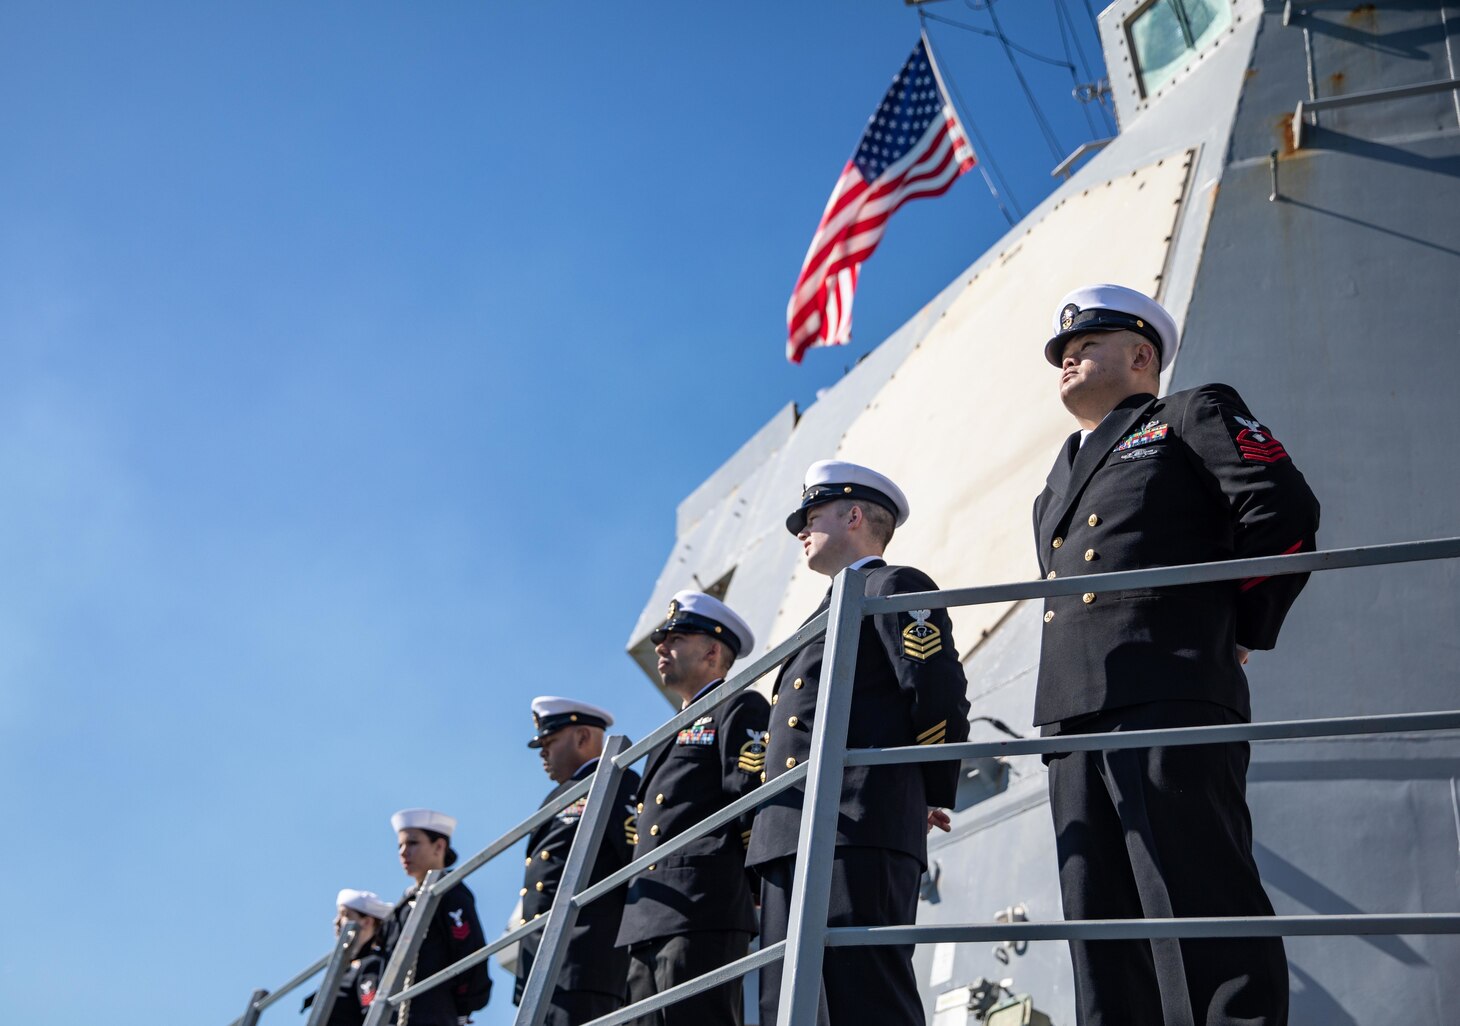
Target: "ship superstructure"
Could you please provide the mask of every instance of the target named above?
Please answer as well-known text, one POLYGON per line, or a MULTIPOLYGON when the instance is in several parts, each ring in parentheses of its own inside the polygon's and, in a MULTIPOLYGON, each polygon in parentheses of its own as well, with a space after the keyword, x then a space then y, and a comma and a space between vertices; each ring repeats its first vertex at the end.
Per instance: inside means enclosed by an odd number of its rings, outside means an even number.
MULTIPOLYGON (((791 635, 825 590, 782 526, 810 462, 837 457, 888 470, 912 497, 914 513, 888 557, 929 570, 944 588, 1029 579, 1035 571, 1028 508, 1070 426, 1040 351, 1057 297, 1092 280, 1119 282, 1157 295, 1182 325, 1182 342, 1162 377, 1169 391, 1211 381, 1231 382, 1280 434, 1324 504, 1323 549, 1453 535, 1459 522, 1454 388, 1460 369, 1460 95, 1453 70, 1457 11, 1439 3, 1308 5, 1242 0, 1120 0, 1098 19, 1120 132, 1026 218, 807 410, 787 405, 678 507, 675 543, 629 640, 629 652, 657 684, 648 636, 675 590, 698 586, 727 599, 769 645, 791 635)), ((1460 740, 1452 733, 1257 744, 1249 779, 1259 864, 1279 914, 1460 909, 1460 740)), ((1460 681, 1460 583, 1452 561, 1315 575, 1289 621, 1279 648, 1248 666, 1257 721, 1413 711, 1451 707, 1460 681)), ((1044 768, 1036 755, 968 763, 952 834, 933 837, 920 923, 1060 917, 1044 768)), ((1460 1005, 1460 941, 1451 936, 1289 939, 1294 1023, 1446 1022, 1460 1005)), ((1008 977, 1057 1023, 1074 1022, 1065 945, 922 945, 916 962, 931 1022, 965 1022, 973 981, 1008 977)), ((1029 730, 1040 636, 1039 605, 1029 601, 951 610, 975 713, 1029 730)), ((973 739, 997 736, 975 721, 973 739)))

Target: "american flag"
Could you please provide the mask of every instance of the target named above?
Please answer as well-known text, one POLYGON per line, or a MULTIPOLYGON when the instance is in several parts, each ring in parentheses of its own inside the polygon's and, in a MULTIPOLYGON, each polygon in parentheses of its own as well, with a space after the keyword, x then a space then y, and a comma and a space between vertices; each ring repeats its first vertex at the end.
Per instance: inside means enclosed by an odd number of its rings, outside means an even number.
POLYGON ((847 344, 850 338, 853 296, 862 264, 876 249, 891 215, 907 200, 943 194, 958 176, 975 166, 975 156, 936 77, 924 40, 920 40, 867 125, 854 154, 839 177, 810 246, 788 307, 788 361, 798 364, 809 347, 847 344))

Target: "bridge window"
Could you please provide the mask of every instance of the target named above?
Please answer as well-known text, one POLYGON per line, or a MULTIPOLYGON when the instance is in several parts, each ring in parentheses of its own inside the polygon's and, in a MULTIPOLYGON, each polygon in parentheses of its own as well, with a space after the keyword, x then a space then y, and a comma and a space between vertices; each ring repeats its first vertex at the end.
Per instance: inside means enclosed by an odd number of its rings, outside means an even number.
POLYGON ((1168 83, 1186 66, 1187 62, 1232 24, 1229 0, 1154 0, 1141 8, 1127 23, 1126 27, 1143 97, 1149 97, 1168 83))

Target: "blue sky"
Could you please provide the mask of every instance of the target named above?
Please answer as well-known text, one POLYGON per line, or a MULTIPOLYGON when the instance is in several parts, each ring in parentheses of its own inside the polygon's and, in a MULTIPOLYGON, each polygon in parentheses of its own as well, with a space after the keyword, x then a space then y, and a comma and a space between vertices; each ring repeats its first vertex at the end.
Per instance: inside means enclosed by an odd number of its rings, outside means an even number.
MULTIPOLYGON (((524 744, 533 694, 573 694, 612 708, 638 737, 668 714, 622 649, 670 546, 675 505, 785 402, 808 403, 1002 235, 1007 226, 976 173, 899 213, 861 279, 852 346, 784 361, 785 302, 824 202, 864 123, 917 38, 917 17, 898 0, 807 0, 794 4, 44 4, 12 0, 0 15, 0 792, 8 841, 0 850, 10 928, 0 938, 0 979, 10 1022, 227 1023, 256 986, 273 987, 325 949, 337 888, 403 889, 387 816, 400 806, 433 805, 460 817, 458 850, 473 851, 537 805, 549 784, 524 744)), ((937 51, 1024 210, 1049 191, 1054 160, 994 39, 934 24, 937 51)), ((1065 151, 1092 136, 1065 69, 1021 60, 1065 151)), ((1002 26, 1023 46, 1062 57, 1054 0, 998 4, 1002 26)), ((508 915, 521 863, 507 857, 470 880, 489 931, 508 915)), ((990 12, 950 0, 929 10, 986 29, 990 12)), ((479 1023, 510 1023, 510 987, 496 971, 497 993, 479 1023)), ((1097 52, 1084 0, 1064 0, 1089 55, 1097 52)), ((291 999, 264 1020, 299 1023, 291 999)))

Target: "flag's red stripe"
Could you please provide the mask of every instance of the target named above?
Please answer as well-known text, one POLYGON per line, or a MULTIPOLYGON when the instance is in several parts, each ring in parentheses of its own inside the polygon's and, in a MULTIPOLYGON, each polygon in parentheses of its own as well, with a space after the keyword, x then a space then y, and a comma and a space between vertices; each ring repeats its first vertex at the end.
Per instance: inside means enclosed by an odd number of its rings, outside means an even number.
POLYGON ((854 163, 849 162, 838 182, 837 189, 841 188, 843 180, 850 175, 855 175, 858 184, 833 203, 823 217, 803 265, 803 278, 808 269, 820 263, 828 246, 843 234, 844 228, 838 225, 829 240, 818 248, 817 243, 827 236, 828 229, 853 200, 860 199, 862 208, 881 201, 885 196, 897 188, 909 172, 921 165, 946 136, 946 123, 939 130, 933 133, 925 147, 914 160, 908 162, 904 171, 890 178, 885 177, 873 183, 867 183, 861 176, 854 163), (870 185, 872 189, 869 195, 867 190, 870 185))
MULTIPOLYGON (((936 181, 936 175, 922 175, 908 185, 927 181, 932 183, 924 188, 910 188, 897 196, 892 204, 882 212, 865 220, 854 222, 823 248, 822 261, 831 255, 825 251, 836 246, 844 247, 855 237, 875 232, 875 236, 868 241, 864 241, 854 250, 840 254, 828 264, 818 268, 817 277, 829 280, 842 270, 862 262, 869 257, 879 243, 887 221, 906 202, 913 199, 940 195, 947 191, 963 169, 941 181, 936 181)), ((797 329, 820 304, 820 294, 794 311, 790 323, 793 342, 799 333, 797 329)), ((940 164, 939 174, 946 173, 952 159, 951 150, 940 164)), ((798 282, 797 291, 804 285, 804 279, 798 282)))
POLYGON ((870 185, 851 161, 843 172, 844 176, 855 175, 855 181, 852 187, 843 192, 828 209, 823 216, 822 221, 823 225, 827 223, 848 206, 859 201, 868 189, 870 185))
MULTIPOLYGON (((819 265, 825 260, 829 250, 846 235, 864 231, 869 223, 880 223, 890 217, 905 201, 905 197, 897 195, 898 190, 941 172, 952 158, 952 151, 948 150, 943 154, 938 166, 935 170, 910 177, 901 177, 887 181, 878 186, 851 221, 825 240, 824 244, 808 260, 807 267, 815 268, 814 273, 824 273, 819 265), (868 212, 868 207, 875 207, 875 212, 868 212)), ((803 278, 807 276, 803 270, 803 278)))

